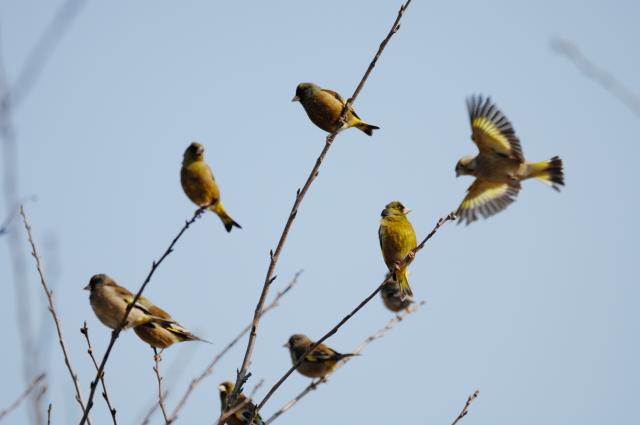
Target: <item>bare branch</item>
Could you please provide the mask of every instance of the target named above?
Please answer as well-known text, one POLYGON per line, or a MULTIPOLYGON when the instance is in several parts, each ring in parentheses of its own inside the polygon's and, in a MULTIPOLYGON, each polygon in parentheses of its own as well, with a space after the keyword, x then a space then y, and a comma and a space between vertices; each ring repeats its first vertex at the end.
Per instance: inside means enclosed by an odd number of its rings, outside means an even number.
POLYGON ((10 405, 6 408, 0 411, 0 421, 8 414, 10 413, 18 407, 40 383, 42 381, 43 381, 46 375, 42 373, 33 380, 33 381, 21 395, 10 405))
POLYGON ((49 403, 47 415, 47 425, 50 425, 51 423, 51 417, 52 405, 53 404, 49 403))
MULTIPOLYGON (((262 291, 255 310, 247 347, 240 370, 238 372, 234 390, 229 398, 231 406, 248 377, 248 370, 255 345, 260 317, 270 286, 276 277, 274 274, 276 265, 300 206, 308 190, 317 176, 322 163, 338 133, 332 133, 327 136, 325 144, 302 189, 298 189, 295 200, 275 250, 270 252, 270 261, 262 291)), ((344 122, 349 107, 354 103, 387 44, 393 35, 398 31, 401 18, 412 0, 407 0, 400 8, 396 19, 390 31, 380 45, 374 57, 357 87, 350 99, 346 102, 340 117, 339 121, 344 122)))
MULTIPOLYGON (((425 304, 425 300, 411 305, 401 312, 396 315, 382 328, 368 337, 351 352, 354 354, 361 354, 369 344, 377 339, 382 338, 388 331, 392 329, 409 315, 417 311, 419 307, 425 304)), ((271 423, 285 412, 289 410, 303 398, 308 394, 313 391, 321 384, 328 382, 328 375, 322 378, 312 381, 307 387, 264 422, 267 425, 271 423)), ((338 363, 330 374, 334 373, 355 357, 346 357, 338 363)))
POLYGON ((127 322, 128 315, 142 294, 158 267, 164 260, 167 256, 171 254, 175 245, 188 228, 210 207, 204 206, 197 209, 190 220, 186 221, 181 229, 158 260, 153 262, 150 270, 142 285, 128 306, 122 319, 118 327, 113 330, 109 344, 98 369, 96 376, 90 385, 90 392, 86 408, 79 425, 83 425, 87 419, 89 412, 93 405, 93 400, 98 383, 99 378, 103 375, 105 366, 111 351, 120 333, 127 322))
MULTIPOLYGON (((104 373, 100 378, 101 383, 103 391, 102 395, 108 407, 110 413, 112 417, 113 424, 117 425, 116 416, 116 409, 112 407, 107 391, 106 386, 104 379, 104 373)), ((98 369, 98 365, 96 360, 93 354, 93 349, 90 340, 88 332, 88 327, 86 321, 85 321, 80 331, 84 336, 86 340, 88 348, 87 351, 93 363, 97 372, 98 369)))
MULTIPOLYGON (((34 242, 32 237, 31 228, 29 223, 23 205, 20 208, 20 213, 23 219, 23 223, 27 233, 29 244, 31 245, 32 255, 35 260, 36 268, 39 275, 41 284, 48 300, 49 309, 55 324, 58 336, 58 340, 62 351, 67 369, 71 377, 76 393, 76 400, 84 412, 85 411, 88 415, 88 409, 86 409, 84 404, 79 386, 79 380, 72 366, 63 337, 62 330, 62 326, 57 314, 53 301, 53 293, 49 290, 42 270, 39 256, 34 242)), ((92 424, 89 420, 88 424, 92 424)))
POLYGON ((160 373, 160 365, 161 357, 156 348, 152 347, 154 352, 154 359, 155 365, 153 369, 156 374, 158 385, 158 404, 163 414, 165 422, 167 425, 170 423, 164 402, 163 379, 160 373))
MULTIPOLYGON (((258 405, 256 411, 259 411, 282 384, 314 349, 333 335, 349 320, 373 298, 391 278, 391 271, 385 278, 382 283, 355 308, 341 320, 327 333, 308 348, 306 352, 302 354, 289 370, 277 381, 258 405)), ((446 222, 455 220, 456 217, 454 213, 449 213, 446 217, 440 218, 430 233, 412 250, 408 254, 405 259, 397 264, 397 268, 402 268, 415 257, 415 256, 446 222)))
POLYGON ((600 67, 583 55, 579 48, 573 42, 557 38, 551 40, 551 48, 557 53, 566 57, 587 77, 601 86, 620 101, 637 116, 640 117, 640 97, 630 88, 625 85, 605 69, 600 67))
POLYGON ((467 415, 468 411, 469 408, 472 402, 477 398, 479 394, 479 390, 476 390, 473 394, 469 396, 465 404, 465 405, 459 414, 456 418, 452 423, 452 425, 456 425, 459 421, 467 415))
MULTIPOLYGON (((211 375, 215 366, 221 359, 251 328, 252 324, 250 323, 217 354, 201 374, 192 380, 189 386, 169 419, 169 423, 175 422, 180 412, 185 406, 188 399, 197 386, 206 378, 211 375)), ((299 277, 304 271, 299 269, 295 274, 290 282, 283 290, 279 291, 269 305, 263 309, 261 314, 263 316, 279 305, 280 299, 290 291, 298 282, 299 277)), ((151 415, 155 409, 154 405, 154 409, 149 412, 145 419, 151 415)))

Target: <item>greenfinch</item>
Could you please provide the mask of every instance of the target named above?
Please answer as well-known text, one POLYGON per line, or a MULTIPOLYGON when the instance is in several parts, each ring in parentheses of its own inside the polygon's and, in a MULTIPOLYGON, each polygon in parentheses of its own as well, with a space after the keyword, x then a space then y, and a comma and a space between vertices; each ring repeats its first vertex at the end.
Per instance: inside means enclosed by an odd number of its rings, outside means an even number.
MULTIPOLYGON (((134 296, 130 291, 125 288, 120 286, 108 276, 104 274, 97 274, 92 276, 88 285, 83 288, 91 292, 89 296, 91 307, 98 318, 103 324, 112 329, 116 329, 119 325, 125 314, 127 307, 133 300, 134 296)), ((155 321, 161 323, 166 322, 164 318, 157 317, 150 313, 147 307, 148 301, 141 295, 127 317, 127 321, 124 328, 139 326, 155 321)))
POLYGON ((327 89, 324 89, 312 83, 300 83, 296 89, 296 93, 292 101, 299 101, 302 105, 311 121, 317 126, 323 130, 330 133, 336 133, 347 128, 356 127, 368 135, 371 136, 379 127, 365 123, 358 116, 352 107, 348 107, 343 126, 339 121, 341 114, 346 102, 338 93, 327 89))
POLYGON ((204 162, 204 147, 198 143, 194 142, 184 151, 181 173, 181 184, 184 191, 190 200, 200 207, 209 206, 211 211, 218 215, 224 225, 227 232, 231 231, 233 227, 242 228, 239 224, 232 219, 225 209, 220 199, 220 192, 210 167, 204 162))
POLYGON ((383 302, 386 308, 393 312, 399 312, 409 307, 414 301, 413 297, 404 295, 400 287, 399 283, 393 280, 389 280, 383 287, 380 293, 383 302))
POLYGON ((133 328, 138 337, 150 345, 155 348, 164 349, 178 342, 193 341, 197 341, 208 342, 189 332, 172 318, 167 312, 152 304, 145 298, 143 304, 151 315, 165 320, 162 322, 149 322, 133 328))
POLYGON ((466 101, 472 130, 471 139, 477 145, 479 152, 476 156, 466 156, 460 159, 455 168, 456 176, 467 175, 476 177, 458 209, 459 223, 464 221, 469 224, 476 220, 478 213, 486 218, 503 210, 515 200, 521 188, 521 181, 531 178, 537 179, 557 190, 564 184, 563 162, 557 155, 546 161, 532 163, 525 160, 519 140, 509 120, 489 98, 485 99, 481 96, 473 96, 466 101))
POLYGON ((383 257, 386 264, 395 281, 399 283, 400 289, 402 294, 401 299, 413 296, 407 277, 407 268, 412 259, 396 271, 396 265, 404 260, 416 246, 417 244, 415 231, 406 216, 410 211, 401 202, 395 201, 386 205, 381 214, 380 226, 378 234, 383 257))
MULTIPOLYGON (((247 425, 251 416, 253 416, 256 405, 251 402, 247 402, 246 396, 241 392, 237 396, 235 404, 236 406, 243 403, 247 403, 228 418, 225 423, 228 425, 247 425)), ((225 381, 218 386, 221 403, 221 413, 225 411, 227 407, 227 401, 234 389, 235 385, 229 381, 225 381)), ((252 422, 252 425, 264 425, 264 422, 259 413, 255 413, 255 416, 252 422)))
MULTIPOLYGON (((322 378, 334 370, 338 361, 357 354, 341 354, 323 344, 319 344, 315 349, 308 354, 297 368, 298 372, 307 377, 314 378, 322 378)), ((294 365, 302 355, 310 348, 313 343, 307 336, 300 334, 295 334, 290 337, 288 341, 284 346, 289 349, 290 355, 294 365)))

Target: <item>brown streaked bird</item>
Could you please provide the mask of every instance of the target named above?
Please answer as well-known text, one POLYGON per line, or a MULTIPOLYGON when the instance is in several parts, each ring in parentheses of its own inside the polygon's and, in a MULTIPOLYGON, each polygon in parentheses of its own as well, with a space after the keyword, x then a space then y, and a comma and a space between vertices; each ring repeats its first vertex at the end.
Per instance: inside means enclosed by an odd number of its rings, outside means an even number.
POLYGON ((302 105, 311 121, 317 126, 323 130, 330 133, 335 133, 351 127, 356 127, 368 135, 371 136, 379 127, 369 124, 361 120, 352 107, 349 107, 345 116, 344 124, 341 124, 339 119, 346 102, 337 92, 322 88, 312 83, 300 83, 296 89, 296 94, 291 101, 299 101, 302 105))
MULTIPOLYGON (((245 403, 245 405, 226 419, 225 423, 228 425, 247 425, 253 413, 256 406, 251 401, 247 401, 247 398, 241 391, 237 396, 234 406, 245 403)), ((224 413, 227 403, 228 398, 233 392, 235 386, 231 381, 226 381, 221 383, 218 387, 221 403, 221 413, 224 413)), ((256 413, 251 425, 264 425, 264 422, 259 413, 256 413)))
POLYGON ((204 147, 200 143, 194 142, 184 151, 182 166, 180 175, 182 188, 191 201, 200 207, 208 206, 211 211, 218 215, 224 225, 227 232, 231 231, 233 227, 242 228, 239 224, 232 219, 225 209, 220 199, 220 192, 218 186, 211 170, 204 160, 204 147))
MULTIPOLYGON (((330 348, 324 344, 319 344, 315 349, 306 356, 296 370, 304 376, 312 378, 323 378, 335 369, 337 362, 347 357, 354 356, 358 354, 341 354, 330 348)), ((284 346, 289 349, 290 355, 294 365, 302 355, 312 346, 313 342, 306 336, 302 334, 295 334, 290 337, 288 341, 284 346)))
POLYGON ((382 287, 380 294, 383 302, 386 308, 393 312, 399 312, 409 307, 414 301, 413 296, 405 296, 402 291, 398 282, 391 279, 382 287))
POLYGON ((557 156, 553 156, 550 160, 534 163, 525 160, 520 143, 511 123, 489 98, 484 99, 481 95, 467 99, 467 105, 472 131, 471 139, 477 146, 480 152, 475 156, 466 156, 459 160, 455 168, 456 176, 469 175, 477 178, 468 189, 467 194, 458 209, 459 223, 464 221, 469 224, 478 219, 478 212, 484 219, 503 210, 515 200, 521 188, 521 181, 531 178, 537 179, 549 185, 556 190, 564 184, 563 161, 557 156))

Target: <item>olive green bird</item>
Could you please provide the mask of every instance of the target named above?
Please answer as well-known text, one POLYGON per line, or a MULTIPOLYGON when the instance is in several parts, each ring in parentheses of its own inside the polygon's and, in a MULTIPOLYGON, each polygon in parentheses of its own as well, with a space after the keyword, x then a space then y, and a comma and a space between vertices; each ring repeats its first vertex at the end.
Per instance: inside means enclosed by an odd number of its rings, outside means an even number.
POLYGON ((381 214, 379 233, 379 240, 383 257, 389 271, 393 276, 394 280, 399 283, 400 289, 404 298, 413 296, 407 277, 407 268, 413 258, 396 271, 396 265, 404 260, 416 246, 417 244, 415 231, 406 216, 410 211, 401 202, 395 201, 386 205, 381 214))
POLYGON ((343 125, 340 124, 339 119, 346 102, 337 92, 322 88, 312 83, 300 83, 296 89, 296 93, 292 100, 293 102, 298 101, 301 103, 311 121, 317 126, 323 130, 330 133, 335 133, 351 127, 356 127, 368 135, 371 136, 379 127, 369 124, 361 120, 352 107, 348 108, 343 125))
POLYGON ((409 307, 414 301, 413 297, 404 295, 400 287, 399 283, 393 280, 389 280, 383 287, 380 293, 383 303, 387 309, 393 312, 399 312, 409 307))
POLYGON ((456 176, 469 175, 477 178, 468 189, 467 194, 458 209, 459 223, 464 221, 469 224, 478 219, 478 212, 484 219, 503 210, 515 200, 521 188, 521 181, 532 178, 542 181, 558 191, 564 183, 563 161, 557 156, 545 161, 532 163, 525 160, 519 140, 510 121, 489 98, 485 99, 481 96, 473 96, 467 100, 467 107, 472 129, 471 139, 477 146, 480 152, 475 156, 466 156, 459 160, 455 168, 456 176))
POLYGON ((183 190, 190 200, 200 207, 210 206, 210 210, 219 216, 223 223, 227 232, 231 231, 233 227, 242 228, 239 224, 232 219, 225 209, 220 199, 220 192, 210 167, 204 162, 204 147, 198 143, 194 142, 184 151, 182 166, 180 175, 183 190))
MULTIPOLYGON (((342 354, 337 352, 324 344, 320 344, 306 355, 301 363, 296 370, 304 376, 312 378, 323 378, 335 369, 337 362, 345 358, 357 355, 358 354, 342 354)), ((290 355, 294 365, 298 360, 314 343, 306 336, 302 334, 295 334, 290 337, 288 341, 284 346, 289 349, 290 355)))
MULTIPOLYGON (((225 423, 228 425, 247 425, 256 408, 255 404, 250 401, 247 402, 247 398, 241 391, 237 396, 234 406, 244 403, 246 404, 226 419, 225 423)), ((218 386, 221 403, 221 413, 224 413, 227 407, 229 397, 232 393, 235 387, 233 383, 229 381, 225 381, 218 386)), ((256 413, 251 425, 264 425, 264 422, 259 413, 256 413)))

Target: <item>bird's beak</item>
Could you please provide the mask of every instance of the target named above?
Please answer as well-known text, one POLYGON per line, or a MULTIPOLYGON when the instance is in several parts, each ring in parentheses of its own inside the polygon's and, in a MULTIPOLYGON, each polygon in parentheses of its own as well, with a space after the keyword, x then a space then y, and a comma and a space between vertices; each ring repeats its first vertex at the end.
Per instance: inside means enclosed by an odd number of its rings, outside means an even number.
POLYGON ((90 289, 90 284, 87 285, 82 289, 87 290, 89 291, 91 288, 90 289))
POLYGON ((218 388, 218 390, 222 392, 222 391, 226 391, 226 387, 225 389, 224 385, 219 385, 218 388))
POLYGON ((285 345, 284 343, 282 347, 286 348, 290 348, 289 347, 288 343, 285 343, 285 345))
POLYGON ((299 102, 300 100, 299 95, 298 97, 297 95, 293 97, 291 101, 294 102, 299 102))
POLYGON ((462 173, 458 170, 456 170, 456 177, 459 177, 461 174, 462 173))
POLYGON ((413 210, 410 209, 405 207, 403 210, 403 214, 407 215, 409 213, 413 210))

